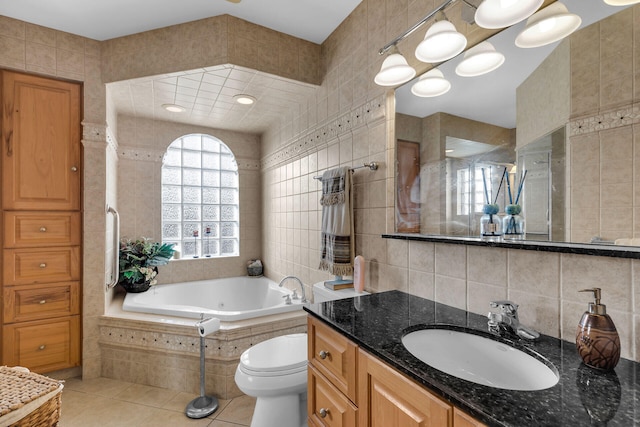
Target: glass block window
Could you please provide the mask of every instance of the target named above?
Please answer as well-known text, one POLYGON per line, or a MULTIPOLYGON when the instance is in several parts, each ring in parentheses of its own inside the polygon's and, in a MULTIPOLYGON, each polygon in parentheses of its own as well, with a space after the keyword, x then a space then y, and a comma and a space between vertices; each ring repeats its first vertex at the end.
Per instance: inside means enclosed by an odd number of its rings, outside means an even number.
POLYGON ((190 134, 177 139, 169 146, 163 159, 162 174, 162 241, 166 243, 177 243, 183 258, 201 258, 239 256, 239 183, 237 163, 231 150, 220 140, 209 135, 199 134, 190 134))

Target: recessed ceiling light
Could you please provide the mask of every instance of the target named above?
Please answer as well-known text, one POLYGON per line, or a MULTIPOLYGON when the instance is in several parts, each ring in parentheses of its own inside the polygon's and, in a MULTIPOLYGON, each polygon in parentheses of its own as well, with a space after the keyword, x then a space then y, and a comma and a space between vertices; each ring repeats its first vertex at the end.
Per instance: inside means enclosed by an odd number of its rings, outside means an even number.
POLYGON ((239 94, 234 96, 235 101, 240 104, 246 105, 250 105, 256 102, 256 98, 252 96, 244 94, 239 94))
POLYGON ((174 104, 163 104, 162 107, 168 111, 171 112, 175 113, 184 112, 186 109, 184 107, 174 104))

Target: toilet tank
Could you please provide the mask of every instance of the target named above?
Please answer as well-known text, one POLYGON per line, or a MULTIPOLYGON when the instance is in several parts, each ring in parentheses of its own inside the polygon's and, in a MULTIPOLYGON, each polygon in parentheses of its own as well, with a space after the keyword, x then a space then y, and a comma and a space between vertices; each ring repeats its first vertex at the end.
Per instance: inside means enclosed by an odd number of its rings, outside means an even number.
POLYGON ((333 290, 327 289, 324 285, 324 281, 318 282, 313 285, 313 302, 316 303, 340 299, 349 298, 360 295, 365 295, 369 293, 365 291, 357 293, 354 288, 350 288, 337 290, 333 290))

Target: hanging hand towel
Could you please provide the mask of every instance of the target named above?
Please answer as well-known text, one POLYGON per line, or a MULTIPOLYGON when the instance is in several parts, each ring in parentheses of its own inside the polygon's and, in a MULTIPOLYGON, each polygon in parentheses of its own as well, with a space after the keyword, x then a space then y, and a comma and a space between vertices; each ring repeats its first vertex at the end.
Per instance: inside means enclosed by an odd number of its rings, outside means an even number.
POLYGON ((342 167, 324 172, 322 179, 322 196, 320 200, 322 207, 321 252, 320 270, 328 270, 332 275, 343 276, 352 275, 353 271, 352 263, 354 256, 353 222, 352 205, 351 171, 349 167, 342 167))

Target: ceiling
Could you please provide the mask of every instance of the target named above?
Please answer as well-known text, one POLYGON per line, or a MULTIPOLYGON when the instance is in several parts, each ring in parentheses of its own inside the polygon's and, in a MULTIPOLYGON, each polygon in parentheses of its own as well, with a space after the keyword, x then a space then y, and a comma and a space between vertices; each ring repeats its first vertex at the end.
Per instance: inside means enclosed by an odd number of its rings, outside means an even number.
POLYGON ((118 113, 131 116, 178 122, 230 130, 260 134, 264 132, 271 124, 292 111, 303 111, 309 96, 315 92, 317 86, 283 78, 246 68, 232 65, 222 65, 193 71, 153 77, 137 79, 107 84, 107 90, 111 101, 118 113), (236 102, 233 97, 237 94, 248 94, 256 98, 254 105, 243 105, 236 102), (163 108, 162 104, 176 104, 185 108, 185 112, 171 113, 163 108))
POLYGON ((315 43, 321 44, 355 8, 362 0, 242 0, 237 3, 225 0, 30 0, 5 0, 0 2, 0 14, 10 17, 97 40, 104 40, 224 14, 228 14, 259 25, 315 43))
MULTIPOLYGON (((0 1, 0 14, 32 23, 98 40, 104 40, 219 15, 226 14, 302 39, 321 44, 355 8, 362 0, 242 0, 238 3, 226 0, 28 0, 11 1, 0 1)), ((108 84, 107 89, 112 104, 119 114, 260 134, 283 115, 305 109, 308 97, 316 90, 316 86, 228 64, 219 66, 108 84), (250 106, 237 104, 232 98, 237 94, 250 94, 258 101, 250 106), (170 113, 161 107, 165 103, 178 104, 187 110, 180 113, 170 113)))

